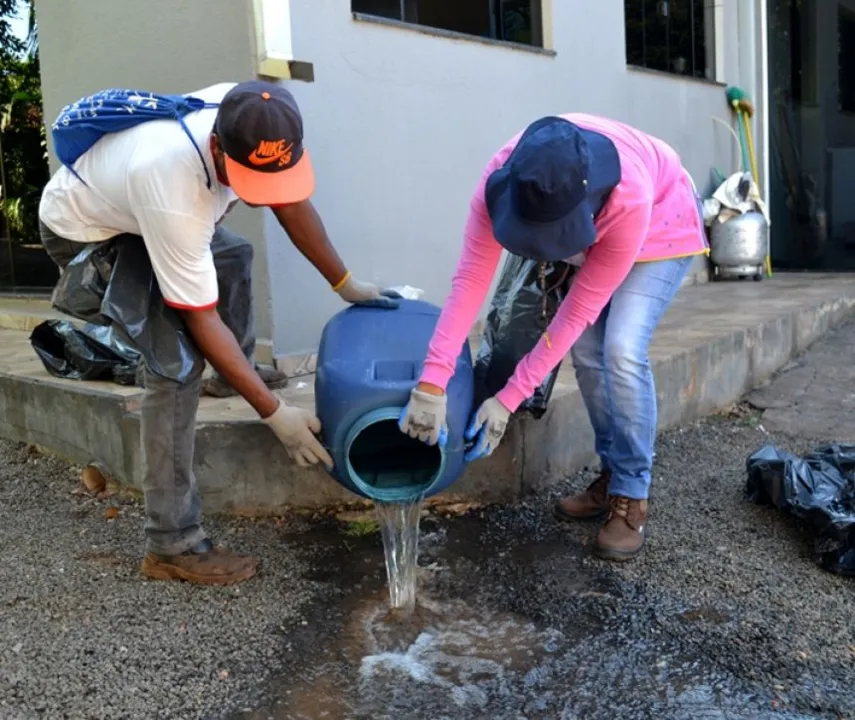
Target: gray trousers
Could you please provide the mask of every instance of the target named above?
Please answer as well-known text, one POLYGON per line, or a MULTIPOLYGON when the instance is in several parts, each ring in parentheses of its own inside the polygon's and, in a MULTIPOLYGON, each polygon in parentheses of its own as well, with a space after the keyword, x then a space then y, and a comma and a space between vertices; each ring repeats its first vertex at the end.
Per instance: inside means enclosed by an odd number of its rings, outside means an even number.
MULTIPOLYGON (((146 516, 146 551, 166 555, 177 555, 189 549, 207 537, 201 522, 201 504, 193 468, 196 421, 204 363, 198 362, 197 369, 180 383, 145 370, 145 389, 141 412, 141 443, 143 451, 143 487, 146 516)), ((249 243, 221 225, 215 231, 211 245, 219 287, 218 311, 224 322, 234 334, 247 358, 254 362, 255 340, 251 285, 252 248, 249 243)), ((48 254, 62 271, 88 245, 62 239, 44 225, 40 224, 42 242, 48 254)), ((144 356, 157 351, 151 347, 144 348, 131 341, 144 356)), ((109 282, 122 281, 113 276, 109 282)), ((142 238, 133 238, 143 244, 142 238)), ((157 312, 165 311, 162 305, 157 312)))

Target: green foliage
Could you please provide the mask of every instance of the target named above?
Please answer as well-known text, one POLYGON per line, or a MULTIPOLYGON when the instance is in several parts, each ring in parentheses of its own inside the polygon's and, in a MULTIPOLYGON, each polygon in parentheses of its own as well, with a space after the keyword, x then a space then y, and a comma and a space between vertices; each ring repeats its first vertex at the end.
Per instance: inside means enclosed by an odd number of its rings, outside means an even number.
POLYGON ((25 45, 20 39, 13 35, 11 30, 10 19, 16 16, 19 4, 19 0, 0 0, 0 63, 4 62, 7 56, 16 56, 22 53, 25 49, 25 45))
POLYGON ((2 43, 0 60, 0 237, 19 244, 38 243, 38 205, 41 192, 49 177, 45 129, 43 120, 37 36, 33 4, 30 0, 30 32, 27 41, 12 36, 9 20, 16 15, 19 8, 18 0, 0 0, 0 39, 2 43))
POLYGON ((347 535, 353 537, 362 537, 378 533, 380 529, 377 521, 371 518, 359 518, 351 522, 347 523, 343 531, 347 535))

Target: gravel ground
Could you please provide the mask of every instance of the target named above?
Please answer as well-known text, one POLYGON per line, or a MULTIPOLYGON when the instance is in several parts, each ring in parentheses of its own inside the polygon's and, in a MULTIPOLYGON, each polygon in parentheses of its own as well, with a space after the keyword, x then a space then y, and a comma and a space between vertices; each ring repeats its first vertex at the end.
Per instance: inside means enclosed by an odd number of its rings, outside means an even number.
MULTIPOLYGON (((389 662, 399 670, 368 688, 358 679, 365 666, 346 658, 353 655, 352 626, 369 627, 375 652, 378 630, 366 622, 359 603, 367 591, 356 589, 337 617, 326 604, 309 611, 310 625, 294 639, 296 648, 314 649, 309 656, 298 654, 284 675, 264 689, 255 719, 313 720, 320 717, 379 718, 561 718, 565 720, 623 717, 644 720, 855 718, 855 625, 852 621, 853 580, 829 574, 814 563, 812 533, 773 509, 755 506, 744 499, 746 457, 767 442, 800 454, 828 440, 767 433, 758 414, 740 407, 733 414, 714 417, 663 434, 659 441, 647 548, 636 562, 616 565, 595 559, 589 551, 598 528, 596 523, 563 524, 552 518, 552 505, 559 495, 584 487, 593 474, 581 473, 557 488, 511 508, 496 508, 424 530, 421 564, 435 569, 422 575, 422 595, 440 603, 461 597, 486 620, 474 629, 452 608, 432 626, 440 646, 422 656, 397 656, 389 662), (549 662, 532 661, 529 674, 485 671, 479 682, 466 675, 466 657, 478 645, 454 658, 455 648, 442 645, 442 635, 491 633, 507 615, 558 635, 549 662)), ((361 555, 315 544, 306 549, 333 574, 345 572, 350 561, 362 562, 361 555)), ((538 646, 525 648, 536 659, 538 646)))
POLYGON ((615 569, 619 577, 635 583, 655 602, 683 603, 698 611, 700 622, 680 625, 673 628, 707 649, 726 635, 739 639, 731 655, 712 656, 740 677, 770 683, 785 698, 791 696, 816 709, 855 715, 855 625, 852 621, 854 580, 827 573, 814 563, 813 532, 773 509, 753 505, 742 499, 746 458, 762 444, 769 443, 798 454, 809 452, 827 439, 795 438, 780 434, 767 436, 754 415, 740 420, 715 419, 667 434, 659 444, 649 547, 641 561, 615 569), (726 619, 722 622, 704 622, 704 616, 726 619))
POLYGON ((664 434, 659 441, 649 523, 650 534, 644 555, 633 563, 609 567, 628 586, 627 597, 637 592, 650 609, 649 616, 663 627, 667 634, 689 644, 716 666, 773 691, 781 705, 822 716, 855 718, 855 624, 852 619, 854 581, 822 571, 814 561, 812 532, 773 509, 756 506, 743 499, 746 458, 766 442, 801 455, 831 438, 796 438, 782 434, 768 435, 757 415, 718 417, 664 434), (673 622, 676 616, 689 622, 673 622))
MULTIPOLYGON (((389 682, 395 694, 370 696, 347 717, 395 717, 646 718, 855 718, 855 625, 852 621, 853 581, 824 572, 813 561, 812 533, 772 509, 754 506, 743 499, 746 456, 767 442, 800 454, 828 440, 851 441, 852 437, 814 438, 767 432, 758 413, 744 409, 670 431, 659 438, 647 548, 636 562, 615 566, 594 559, 589 552, 597 524, 561 524, 550 513, 555 498, 590 481, 590 473, 580 473, 559 487, 510 508, 492 509, 454 520, 425 520, 422 547, 425 595, 442 600, 462 599, 482 616, 519 618, 554 639, 554 660, 516 677, 508 673, 495 697, 516 715, 497 715, 488 699, 476 694, 478 713, 446 708, 448 686, 389 682)), ((213 718, 238 717, 315 718, 319 696, 352 710, 360 658, 344 658, 343 630, 361 628, 365 604, 382 601, 382 553, 378 537, 349 538, 329 527, 312 528, 302 521, 211 520, 208 527, 229 546, 257 553, 263 561, 260 577, 236 588, 210 589, 145 581, 138 574, 141 546, 141 507, 129 498, 90 496, 80 490, 79 470, 23 446, 0 442, 0 718, 213 718)), ((523 648, 535 636, 509 626, 512 639, 523 648)))
POLYGON ((302 578, 306 571, 289 546, 281 541, 284 528, 272 522, 209 522, 209 530, 231 547, 253 551, 262 558, 262 573, 255 581, 229 589, 210 589, 147 581, 139 575, 142 517, 140 505, 115 497, 98 500, 79 491, 79 470, 22 446, 0 443, 0 612, 0 717, 12 720, 35 718, 175 718, 208 717, 225 707, 236 693, 250 690, 281 665, 288 629, 303 621, 300 609, 313 594, 316 585, 302 578), (119 511, 115 519, 107 520, 104 513, 113 506, 119 511))

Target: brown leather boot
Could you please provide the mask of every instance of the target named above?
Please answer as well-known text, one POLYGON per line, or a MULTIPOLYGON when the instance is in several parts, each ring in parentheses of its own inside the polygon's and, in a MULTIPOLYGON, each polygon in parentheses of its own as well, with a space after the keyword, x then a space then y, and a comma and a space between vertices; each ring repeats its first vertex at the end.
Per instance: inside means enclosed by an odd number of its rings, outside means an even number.
POLYGON ((564 498, 557 503, 555 511, 559 519, 566 520, 591 519, 600 517, 609 511, 608 494, 608 489, 611 473, 607 470, 602 470, 598 476, 585 491, 576 495, 564 498))
POLYGON ((610 509, 606 522, 600 531, 596 543, 596 549, 599 556, 605 559, 620 561, 628 560, 634 557, 642 548, 644 543, 648 504, 647 500, 636 500, 620 496, 613 495, 609 497, 610 509))
MULTIPOLYGON (((210 396, 220 398, 234 397, 238 394, 225 379, 215 375, 203 381, 201 394, 205 396, 210 396)), ((288 382, 288 378, 284 372, 270 366, 260 365, 256 365, 255 370, 269 389, 273 390, 285 388, 288 382)))
POLYGON ((232 585, 246 580, 255 575, 259 563, 256 558, 236 553, 223 548, 214 547, 210 540, 205 540, 192 549, 180 555, 170 556, 148 553, 142 562, 141 571, 144 576, 157 580, 183 580, 193 584, 208 585, 232 585))

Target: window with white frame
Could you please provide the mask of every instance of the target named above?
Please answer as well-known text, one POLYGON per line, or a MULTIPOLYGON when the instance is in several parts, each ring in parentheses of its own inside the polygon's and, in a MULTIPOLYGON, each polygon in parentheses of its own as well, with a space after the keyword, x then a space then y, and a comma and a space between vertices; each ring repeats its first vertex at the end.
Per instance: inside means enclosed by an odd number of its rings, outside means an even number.
POLYGON ((717 77, 716 59, 717 29, 721 22, 721 0, 624 0, 627 61, 628 65, 679 75, 715 81, 717 77))
POLYGON ((543 48, 542 0, 351 0, 352 12, 481 37, 543 48))
POLYGON ((290 63, 294 60, 292 44, 290 0, 253 0, 253 7, 257 60, 257 72, 261 75, 279 78, 291 78, 290 63))

